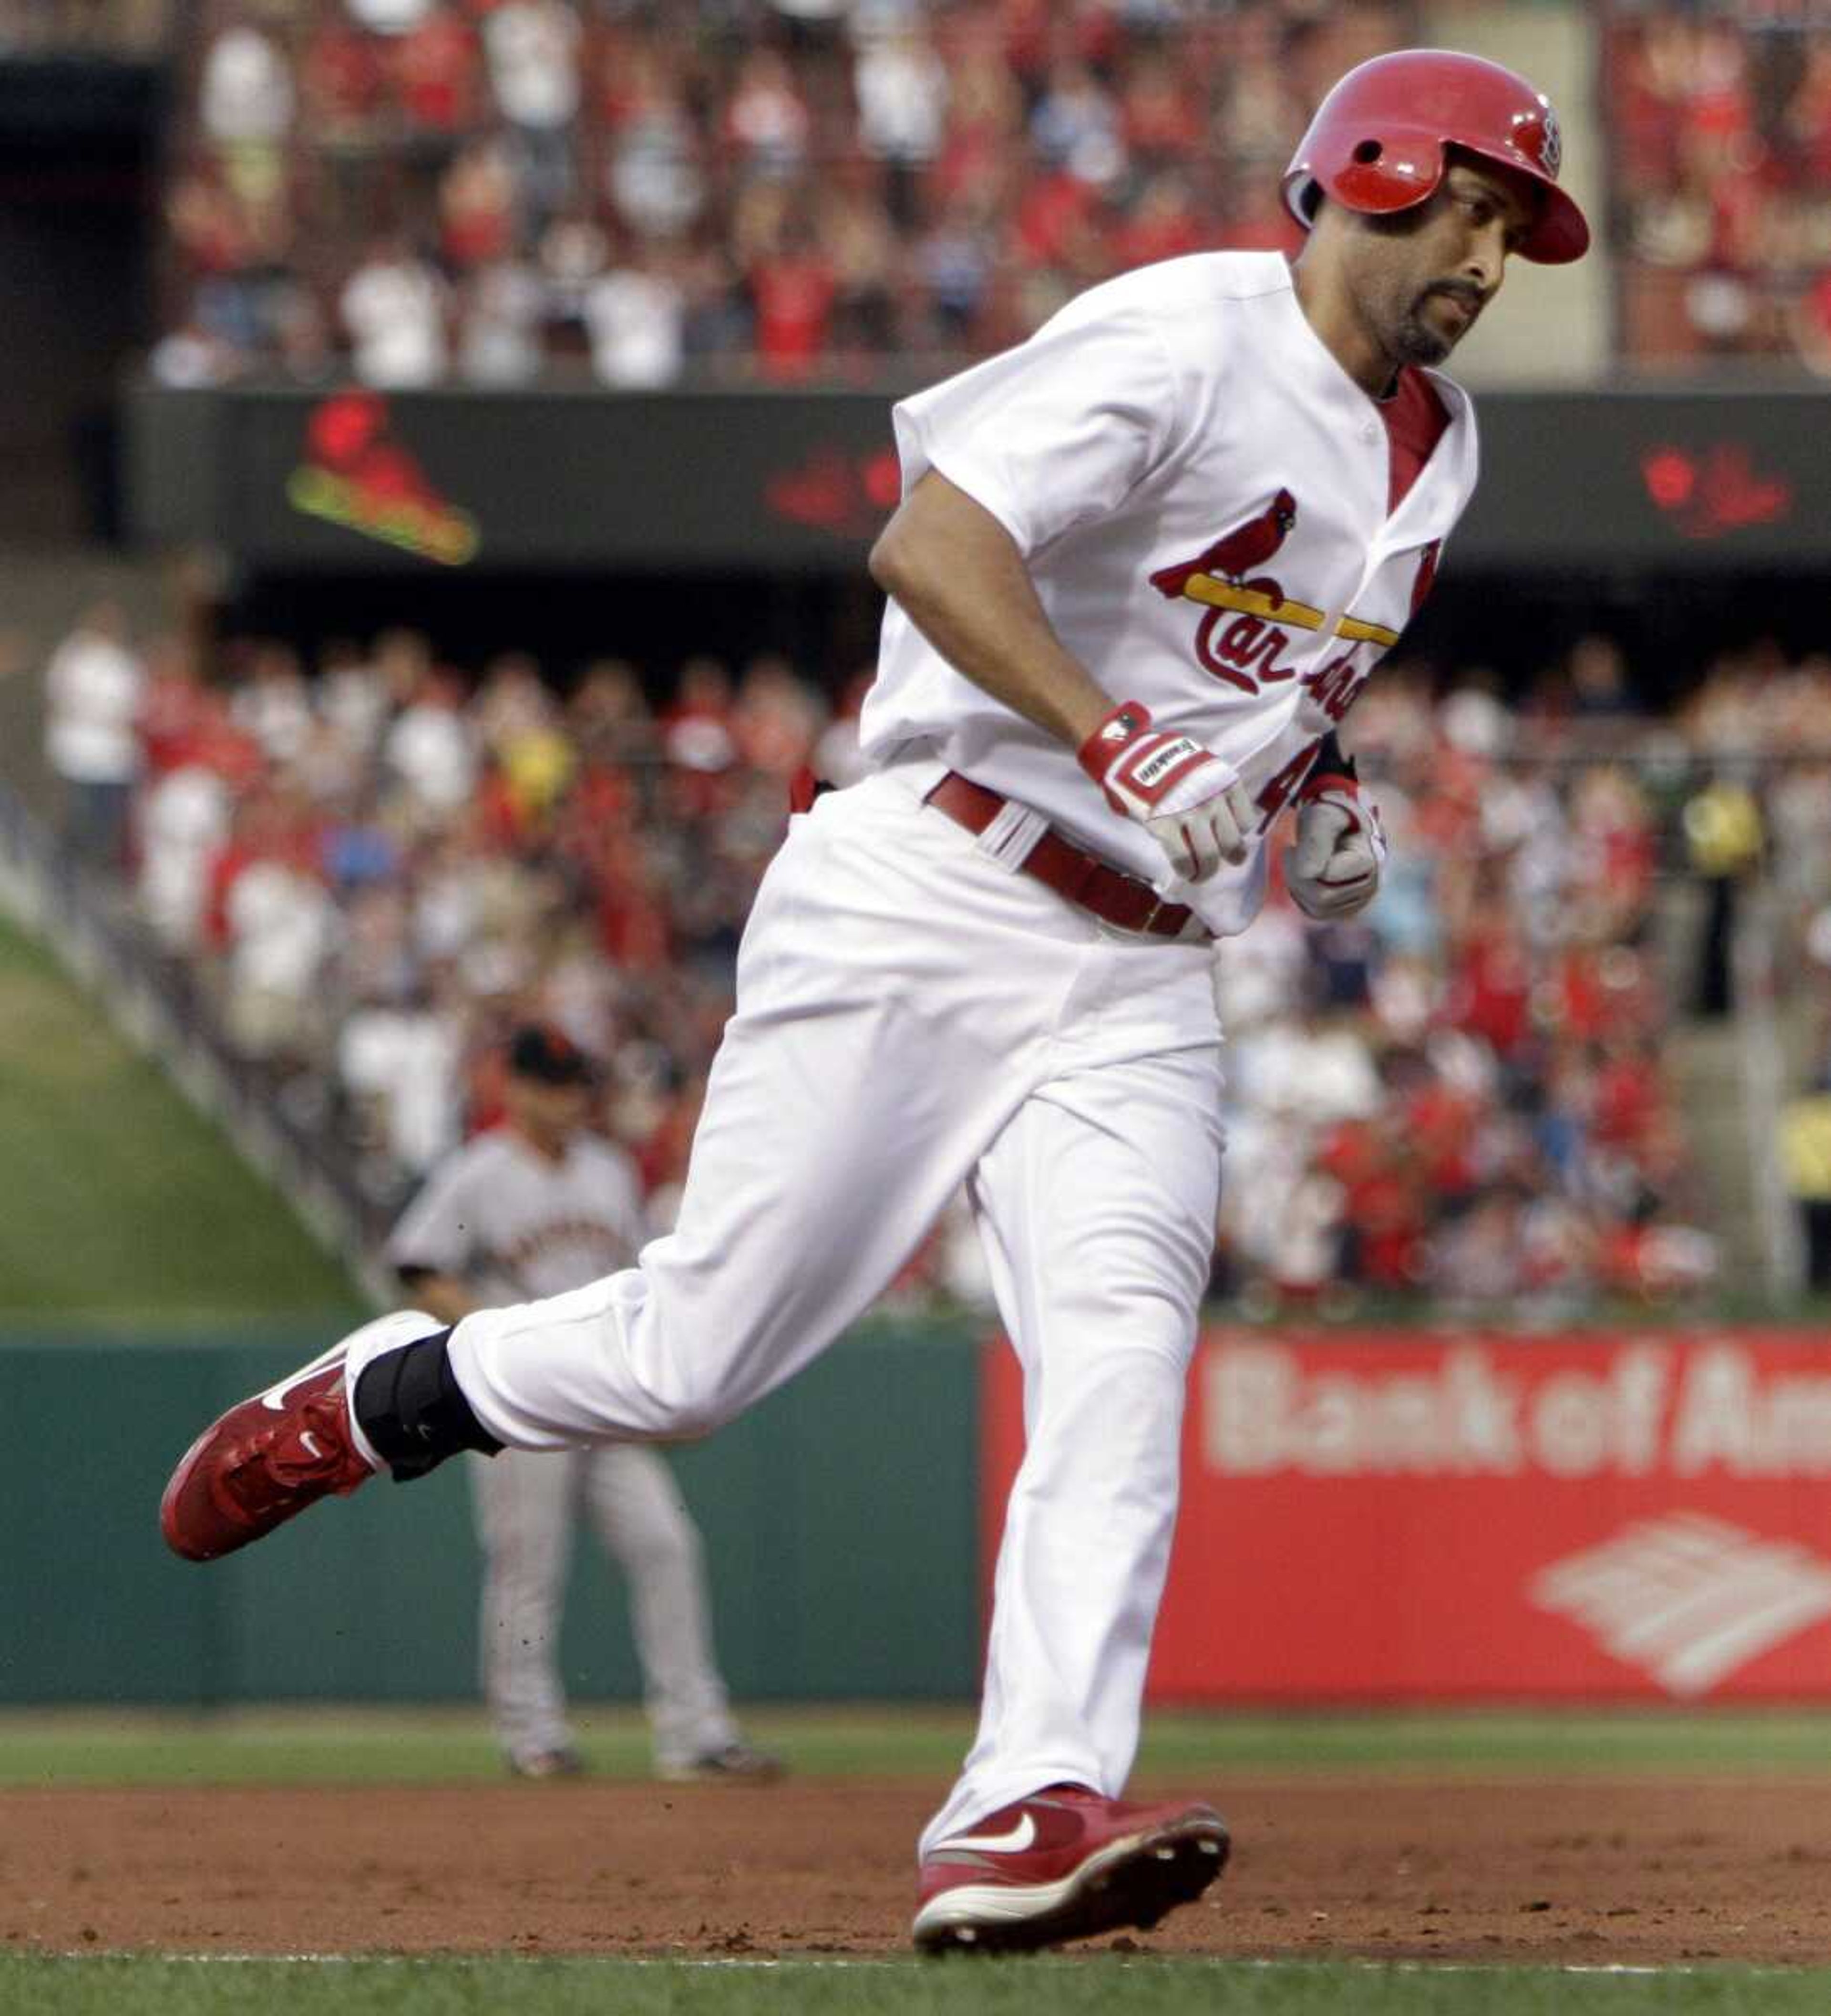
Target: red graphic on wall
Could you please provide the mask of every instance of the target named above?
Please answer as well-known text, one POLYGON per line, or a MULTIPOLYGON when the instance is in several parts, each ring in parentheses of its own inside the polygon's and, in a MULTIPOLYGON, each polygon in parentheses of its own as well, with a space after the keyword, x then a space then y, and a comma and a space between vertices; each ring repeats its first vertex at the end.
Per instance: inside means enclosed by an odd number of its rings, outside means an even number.
POLYGON ((1686 538, 1707 540, 1746 527, 1776 522, 1788 515, 1794 502, 1794 488, 1786 478, 1760 473, 1746 445, 1732 441, 1697 452, 1667 445, 1649 451, 1641 459, 1641 474, 1649 498, 1686 538))
POLYGON ((473 516, 448 502, 426 475, 415 455, 394 436, 387 402, 374 391, 353 390, 333 394, 313 409, 307 422, 303 460, 289 480, 286 493, 295 509, 445 565, 461 565, 473 557, 478 548, 478 528, 473 516))
POLYGON ((764 488, 766 507, 775 517, 848 539, 873 536, 898 502, 901 484, 897 455, 887 448, 862 458, 829 445, 812 448, 798 464, 770 475, 764 488))

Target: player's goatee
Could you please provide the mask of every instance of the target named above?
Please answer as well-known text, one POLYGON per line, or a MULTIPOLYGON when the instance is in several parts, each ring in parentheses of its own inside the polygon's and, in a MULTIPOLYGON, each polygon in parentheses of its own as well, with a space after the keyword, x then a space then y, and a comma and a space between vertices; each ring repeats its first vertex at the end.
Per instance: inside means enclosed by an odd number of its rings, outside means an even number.
POLYGON ((1423 318, 1423 306, 1428 296, 1423 296, 1405 319, 1399 331, 1397 348, 1399 362, 1416 365, 1434 365, 1444 361, 1450 354, 1453 340, 1434 327, 1423 318))

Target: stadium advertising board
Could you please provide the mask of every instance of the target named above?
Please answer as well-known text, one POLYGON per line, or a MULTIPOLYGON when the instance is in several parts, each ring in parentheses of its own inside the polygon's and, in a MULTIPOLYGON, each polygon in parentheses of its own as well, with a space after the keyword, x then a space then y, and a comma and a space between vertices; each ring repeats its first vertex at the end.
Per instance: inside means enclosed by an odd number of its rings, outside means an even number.
MULTIPOLYGON (((876 394, 665 393, 266 391, 174 393, 141 387, 128 401, 133 522, 146 538, 207 541, 251 566, 294 569, 850 567, 857 566, 898 494, 887 396, 876 394)), ((1641 564, 1703 568, 1818 563, 1831 506, 1831 459, 1819 452, 1816 410, 1798 395, 1595 394, 1493 394, 1480 403, 1487 478, 1454 545, 1459 563, 1577 567, 1641 564)))
MULTIPOLYGON (((1819 1334, 1741 1330, 1678 1337, 1634 1332, 1545 1337, 1210 1332, 1197 1354, 1185 1437, 1183 1508, 1152 1669, 1153 1695, 1164 1701, 1571 1698, 1692 1701, 1831 1698, 1831 1340, 1819 1334)), ((1022 1442, 1017 1373, 1010 1353, 987 1353, 984 1501, 988 1556, 1022 1442)))

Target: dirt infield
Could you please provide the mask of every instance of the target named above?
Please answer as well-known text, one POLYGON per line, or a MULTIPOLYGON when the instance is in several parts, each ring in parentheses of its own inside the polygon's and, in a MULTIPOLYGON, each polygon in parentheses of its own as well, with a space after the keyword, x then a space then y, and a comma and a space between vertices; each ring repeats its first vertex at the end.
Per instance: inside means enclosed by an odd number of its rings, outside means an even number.
MULTIPOLYGON (((0 1936, 12 1952, 137 1949, 180 1953, 457 1952, 786 1956, 901 1951, 912 1898, 912 1845, 933 1788, 851 1780, 752 1789, 581 1784, 396 1788, 39 1790, 0 1793, 0 1936)), ((1146 1949, 1240 1956, 1367 1956, 1637 1963, 1715 1959, 1831 1962, 1831 1856, 1822 1785, 1768 1780, 1484 1781, 1304 1777, 1236 1780, 1221 1802, 1237 1836, 1236 1863, 1217 1890, 1138 1942, 1146 1949)))

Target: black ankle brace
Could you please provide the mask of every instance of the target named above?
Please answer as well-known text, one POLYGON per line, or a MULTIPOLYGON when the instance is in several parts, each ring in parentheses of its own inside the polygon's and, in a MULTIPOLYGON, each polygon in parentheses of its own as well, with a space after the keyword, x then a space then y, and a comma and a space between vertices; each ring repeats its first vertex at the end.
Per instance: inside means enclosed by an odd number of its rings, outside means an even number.
POLYGON ((355 1416, 361 1429, 397 1481, 409 1481, 426 1474, 454 1453, 466 1449, 494 1456, 504 1446, 483 1428, 455 1381, 446 1346, 451 1331, 448 1328, 399 1349, 383 1352, 358 1374, 353 1397, 355 1416))

